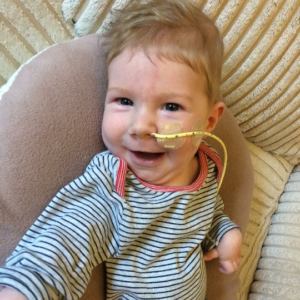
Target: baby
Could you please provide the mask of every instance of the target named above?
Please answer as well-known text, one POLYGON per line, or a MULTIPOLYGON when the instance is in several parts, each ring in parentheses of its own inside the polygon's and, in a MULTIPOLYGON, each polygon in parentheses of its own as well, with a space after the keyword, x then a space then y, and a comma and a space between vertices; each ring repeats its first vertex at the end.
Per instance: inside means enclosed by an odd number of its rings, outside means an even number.
POLYGON ((0 285, 6 286, 0 293, 0 299, 79 299, 85 291, 94 267, 105 261, 107 272, 107 299, 204 299, 206 286, 205 261, 219 257, 221 272, 229 274, 237 270, 242 238, 239 228, 223 213, 223 203, 217 192, 223 166, 218 156, 210 146, 196 138, 187 137, 182 145, 174 148, 162 147, 151 134, 159 132, 168 124, 176 124, 184 132, 191 132, 200 121, 203 131, 211 132, 222 115, 224 106, 219 88, 222 64, 223 48, 222 40, 216 27, 199 9, 186 1, 141 1, 131 0, 125 9, 119 12, 107 30, 105 44, 107 52, 108 76, 108 86, 102 127, 103 139, 108 150, 97 155, 88 166, 84 174, 61 190, 25 235, 3 268, 0 268, 0 285))

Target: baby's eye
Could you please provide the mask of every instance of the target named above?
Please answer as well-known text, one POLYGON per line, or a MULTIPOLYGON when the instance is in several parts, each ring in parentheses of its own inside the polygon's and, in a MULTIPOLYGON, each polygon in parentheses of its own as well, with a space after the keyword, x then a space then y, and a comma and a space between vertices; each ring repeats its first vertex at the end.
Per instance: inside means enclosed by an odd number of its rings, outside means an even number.
POLYGON ((130 99, 126 98, 119 98, 118 100, 121 105, 130 106, 134 105, 133 104, 133 103, 130 99))
POLYGON ((180 109, 180 105, 179 105, 175 103, 167 103, 164 107, 165 110, 172 111, 178 111, 180 109))

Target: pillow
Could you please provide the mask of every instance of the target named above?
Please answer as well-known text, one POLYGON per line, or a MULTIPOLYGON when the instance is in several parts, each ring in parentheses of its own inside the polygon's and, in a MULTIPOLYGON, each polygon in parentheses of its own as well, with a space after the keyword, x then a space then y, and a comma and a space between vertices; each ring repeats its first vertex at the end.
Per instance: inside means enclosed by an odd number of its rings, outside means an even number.
POLYGON ((299 202, 300 180, 300 165, 297 165, 291 174, 287 183, 284 191, 281 195, 279 203, 276 211, 272 218, 269 230, 269 234, 265 240, 257 270, 255 274, 254 281, 251 287, 251 292, 248 299, 255 300, 274 299, 274 294, 279 299, 298 299, 300 294, 300 288, 299 284, 300 276, 300 219, 299 202))
MULTIPOLYGON (((220 190, 220 194, 224 202, 225 207, 224 211, 234 222, 240 226, 244 235, 245 235, 250 213, 250 209, 252 200, 254 182, 253 169, 246 142, 238 125, 230 110, 226 109, 224 114, 218 124, 213 133, 222 139, 226 146, 228 154, 228 165, 223 184, 220 190)), ((242 300, 236 294, 244 293, 247 286, 241 291, 245 278, 240 276, 240 274, 225 275, 219 272, 218 267, 218 260, 207 262, 207 272, 208 280, 207 299, 212 300, 220 300, 220 295, 222 295, 222 300, 242 300)), ((217 150, 219 154, 223 157, 223 152, 221 146, 215 140, 208 138, 208 142, 217 150)), ((246 256, 241 258, 241 266, 245 263, 246 256)))
MULTIPOLYGON (((30 226, 43 210, 59 189, 80 175, 94 155, 104 149, 101 137, 101 122, 106 89, 106 70, 103 54, 98 46, 101 41, 100 36, 93 35, 67 43, 54 46, 40 54, 20 69, 13 82, 8 83, 9 88, 0 101, 0 159, 1 163, 0 174, 0 263, 3 264, 6 258, 12 251, 30 226)), ((88 294, 98 293, 101 297, 95 299, 105 299, 105 293, 101 286, 105 282, 103 274, 101 279, 88 290, 88 294)), ((101 265, 93 276, 101 277, 101 265)))
MULTIPOLYGON (((262 255, 262 247, 271 225, 273 221, 272 217, 278 206, 278 202, 281 195, 285 190, 288 180, 293 168, 293 166, 282 157, 273 155, 265 151, 249 142, 246 142, 249 150, 254 171, 254 184, 253 197, 251 205, 251 211, 249 221, 244 238, 242 250, 242 259, 239 274, 241 285, 239 291, 239 300, 244 300, 248 299, 248 293, 256 272, 260 272, 257 266, 262 255)), ((269 295, 277 296, 277 290, 269 288, 269 295)), ((265 266, 268 270, 273 267, 271 263, 269 266, 265 266)), ((266 299, 264 295, 259 299, 266 299)))
POLYGON ((63 21, 61 9, 61 4, 62 0, 54 1, 22 1, 0 0, 0 7, 1 18, 0 27, 0 41, 1 45, 0 52, 0 86, 4 84, 16 70, 32 56, 53 44, 71 40, 74 36, 73 27, 69 24, 63 21))
MULTIPOLYGON (((12 251, 23 235, 60 188, 81 174, 93 156, 104 149, 101 137, 101 123, 107 80, 104 54, 100 47, 101 37, 97 35, 91 35, 66 43, 55 45, 33 58, 29 63, 25 64, 3 89, 4 93, 0 102, 0 159, 1 163, 0 174, 0 238, 2 246, 0 252, 0 263, 3 264, 5 259, 12 251)), ((231 113, 227 109, 215 132, 227 145, 229 156, 229 167, 220 193, 224 200, 227 214, 245 230, 248 218, 253 187, 253 173, 249 153, 241 132, 231 113)), ((218 300, 221 293, 224 300, 233 300, 240 283, 237 274, 226 276, 218 272, 218 261, 207 263, 208 275, 208 296, 210 300, 218 300)), ((94 269, 92 279, 83 299, 96 300, 105 299, 103 265, 94 269)))

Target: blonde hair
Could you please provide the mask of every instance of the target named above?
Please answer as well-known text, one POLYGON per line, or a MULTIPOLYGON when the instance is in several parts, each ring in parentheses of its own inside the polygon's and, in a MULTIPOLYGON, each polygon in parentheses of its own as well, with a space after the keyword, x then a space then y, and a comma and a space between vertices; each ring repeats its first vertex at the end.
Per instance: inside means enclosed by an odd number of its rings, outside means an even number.
POLYGON ((191 67, 195 72, 204 74, 207 80, 207 94, 211 103, 222 100, 220 89, 221 74, 223 61, 223 43, 219 31, 212 21, 198 8, 188 1, 176 0, 152 0, 148 1, 136 0, 130 0, 124 9, 116 12, 112 21, 108 26, 104 35, 107 54, 107 65, 117 56, 126 49, 135 50, 139 48, 143 49, 147 55, 154 52, 157 55, 171 60, 181 62, 191 67))

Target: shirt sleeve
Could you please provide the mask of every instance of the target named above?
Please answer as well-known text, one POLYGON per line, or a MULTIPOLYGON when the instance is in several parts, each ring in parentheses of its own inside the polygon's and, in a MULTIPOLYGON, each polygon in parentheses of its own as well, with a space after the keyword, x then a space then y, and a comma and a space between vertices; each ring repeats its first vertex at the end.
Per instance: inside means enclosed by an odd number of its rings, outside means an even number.
POLYGON ((79 299, 84 292, 90 279, 92 270, 97 265, 114 255, 118 250, 118 243, 115 233, 116 227, 116 218, 120 214, 117 194, 113 202, 108 196, 115 194, 110 172, 105 172, 93 161, 82 176, 72 182, 61 190, 50 203, 22 239, 12 255, 7 259, 6 266, 0 269, 0 285, 11 287, 17 290, 30 299, 79 299))
POLYGON ((222 237, 226 232, 235 228, 240 228, 235 223, 231 221, 227 215, 223 213, 224 207, 224 205, 220 195, 217 195, 216 203, 214 211, 212 223, 209 231, 202 243, 202 248, 204 252, 206 252, 210 250, 219 245, 219 243, 222 237))

